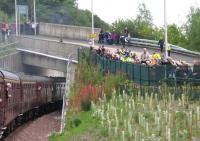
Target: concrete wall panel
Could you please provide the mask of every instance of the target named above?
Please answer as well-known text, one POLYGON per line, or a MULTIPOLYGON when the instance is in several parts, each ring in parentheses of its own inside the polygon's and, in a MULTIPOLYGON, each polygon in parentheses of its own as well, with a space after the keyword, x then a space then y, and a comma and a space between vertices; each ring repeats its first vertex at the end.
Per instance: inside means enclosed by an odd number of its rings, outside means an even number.
POLYGON ((22 62, 21 53, 17 52, 17 53, 12 54, 2 57, 0 57, 0 68, 11 71, 22 72, 23 70, 23 66, 22 62))
MULTIPOLYGON (((74 26, 70 25, 53 24, 51 23, 42 23, 41 21, 40 25, 39 32, 40 35, 44 35, 56 37, 60 37, 63 36, 63 38, 73 39, 82 40, 88 40, 89 35, 91 32, 91 27, 74 26)), ((95 33, 99 33, 100 32, 100 28, 95 28, 95 33)))

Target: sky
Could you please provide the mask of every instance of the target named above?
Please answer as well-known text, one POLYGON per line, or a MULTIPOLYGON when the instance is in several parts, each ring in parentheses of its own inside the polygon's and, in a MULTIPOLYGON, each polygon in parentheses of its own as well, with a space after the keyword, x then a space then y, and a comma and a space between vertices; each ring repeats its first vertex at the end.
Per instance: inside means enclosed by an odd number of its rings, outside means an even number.
MULTIPOLYGON (((99 17, 105 21, 110 24, 114 22, 116 20, 120 18, 127 19, 131 18, 135 18, 138 13, 138 5, 143 2, 146 4, 147 9, 149 9, 153 17, 153 23, 158 26, 163 26, 164 24, 164 9, 163 11, 164 5, 164 0, 93 0, 94 13, 98 15, 99 17)), ((167 22, 168 24, 172 24, 174 23, 180 26, 186 22, 186 17, 189 13, 190 9, 191 6, 196 7, 200 7, 200 0, 166 0, 167 6, 167 22)), ((82 9, 86 9, 91 10, 91 0, 78 0, 78 7, 82 9)))

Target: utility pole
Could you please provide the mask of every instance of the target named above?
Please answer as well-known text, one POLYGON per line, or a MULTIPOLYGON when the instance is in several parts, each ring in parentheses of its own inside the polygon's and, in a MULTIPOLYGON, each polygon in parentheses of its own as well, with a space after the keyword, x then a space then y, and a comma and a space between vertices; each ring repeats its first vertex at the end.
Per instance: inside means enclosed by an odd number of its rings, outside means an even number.
POLYGON ((164 20, 165 34, 165 59, 167 59, 168 55, 168 41, 167 28, 167 11, 166 4, 166 0, 164 0, 164 20))
POLYGON ((18 11, 17 4, 17 0, 15 0, 15 28, 16 36, 18 36, 18 11))
POLYGON ((60 133, 63 133, 65 125, 65 117, 68 104, 68 101, 70 89, 70 80, 71 76, 70 72, 71 74, 71 69, 70 64, 71 64, 73 60, 71 59, 73 59, 73 55, 74 55, 76 54, 72 53, 70 54, 69 54, 67 58, 66 69, 66 78, 65 87, 65 91, 63 95, 63 102, 62 109, 61 122, 60 133))
POLYGON ((34 1, 34 33, 36 37, 36 27, 37 29, 36 20, 36 13, 35 0, 34 1))
POLYGON ((21 26, 20 28, 21 22, 20 17, 21 19, 19 8, 18 10, 18 16, 19 20, 18 18, 19 22, 18 26, 19 25, 18 31, 19 29, 18 35, 22 34, 21 33, 20 30, 21 32, 21 26))
MULTIPOLYGON (((93 0, 91 0, 91 5, 92 19, 92 35, 94 35, 94 17, 93 4, 93 0)), ((92 39, 92 45, 94 48, 94 36, 92 39)))

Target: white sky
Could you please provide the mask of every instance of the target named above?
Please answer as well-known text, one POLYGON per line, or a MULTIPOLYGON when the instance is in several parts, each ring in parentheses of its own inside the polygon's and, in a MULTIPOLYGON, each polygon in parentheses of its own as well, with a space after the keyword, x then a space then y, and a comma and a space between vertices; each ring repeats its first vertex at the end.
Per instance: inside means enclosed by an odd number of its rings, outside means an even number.
MULTIPOLYGON (((111 24, 112 23, 119 18, 127 19, 128 18, 135 18, 138 12, 138 5, 143 2, 146 4, 146 8, 150 10, 153 17, 153 21, 155 25, 160 26, 162 26, 164 22, 164 17, 163 19, 164 12, 163 8, 164 2, 164 0, 93 0, 94 6, 94 13, 96 14, 102 19, 111 24)), ((200 6, 200 0, 166 0, 167 4, 167 16, 168 24, 174 23, 180 26, 181 25, 186 22, 186 16, 189 12, 191 6, 198 7, 200 6)), ((91 0, 78 0, 79 8, 91 10, 91 0)))

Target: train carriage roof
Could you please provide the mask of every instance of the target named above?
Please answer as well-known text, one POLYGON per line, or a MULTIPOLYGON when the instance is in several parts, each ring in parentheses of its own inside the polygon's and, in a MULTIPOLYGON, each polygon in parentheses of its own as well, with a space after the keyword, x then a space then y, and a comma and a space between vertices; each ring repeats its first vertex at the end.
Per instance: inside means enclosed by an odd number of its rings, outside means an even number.
POLYGON ((41 76, 27 75, 23 73, 17 73, 17 74, 20 78, 22 81, 26 81, 37 82, 43 82, 52 81, 52 79, 47 77, 41 76))
POLYGON ((5 78, 6 79, 17 81, 20 81, 19 77, 14 73, 4 70, 0 69, 0 73, 1 71, 0 76, 1 76, 5 78))

